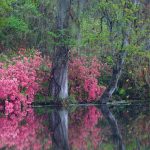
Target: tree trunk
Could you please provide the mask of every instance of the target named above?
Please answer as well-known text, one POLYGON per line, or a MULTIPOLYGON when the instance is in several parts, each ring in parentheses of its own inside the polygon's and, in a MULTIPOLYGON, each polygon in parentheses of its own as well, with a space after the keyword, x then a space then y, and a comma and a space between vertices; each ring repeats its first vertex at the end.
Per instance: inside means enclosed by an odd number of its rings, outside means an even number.
POLYGON ((116 62, 115 66, 113 67, 113 71, 110 83, 103 94, 100 99, 100 103, 106 104, 110 99, 117 88, 118 82, 121 76, 123 67, 124 67, 124 65, 127 53, 124 49, 123 51, 124 47, 125 47, 129 45, 128 36, 129 38, 129 34, 127 31, 122 33, 123 34, 122 47, 122 51, 119 52, 118 56, 119 57, 115 59, 117 59, 116 62))
POLYGON ((65 48, 59 48, 55 54, 54 59, 53 57, 52 67, 50 83, 50 95, 55 98, 59 98, 63 99, 68 97, 68 49, 64 47, 65 48))
POLYGON ((50 81, 50 95, 55 99, 64 99, 68 97, 68 54, 69 50, 67 42, 69 36, 68 32, 69 22, 69 14, 70 4, 70 0, 58 0, 57 2, 58 6, 57 8, 56 27, 57 37, 55 40, 56 45, 55 46, 53 56, 52 67, 50 81))
POLYGON ((105 104, 108 102, 117 88, 118 82, 121 76, 123 67, 124 66, 124 62, 126 57, 126 53, 125 51, 121 53, 120 52, 118 60, 116 64, 113 69, 112 77, 110 83, 103 94, 100 99, 100 103, 105 104))

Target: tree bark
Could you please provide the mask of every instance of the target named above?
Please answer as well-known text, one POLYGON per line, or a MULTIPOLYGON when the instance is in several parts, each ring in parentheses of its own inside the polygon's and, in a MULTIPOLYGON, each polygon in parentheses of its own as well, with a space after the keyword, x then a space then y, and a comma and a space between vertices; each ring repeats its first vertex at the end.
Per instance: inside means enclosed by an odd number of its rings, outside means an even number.
POLYGON ((63 99, 68 97, 68 49, 65 47, 61 47, 58 49, 57 50, 53 59, 52 66, 50 81, 50 94, 55 100, 55 98, 58 99, 60 98, 63 99))
POLYGON ((58 0, 57 2, 58 6, 57 8, 56 25, 56 29, 58 36, 55 40, 56 44, 54 50, 52 64, 51 74, 49 87, 50 95, 55 99, 64 99, 68 97, 68 54, 69 50, 67 42, 69 35, 68 26, 69 28, 69 14, 70 4, 70 0, 58 0))

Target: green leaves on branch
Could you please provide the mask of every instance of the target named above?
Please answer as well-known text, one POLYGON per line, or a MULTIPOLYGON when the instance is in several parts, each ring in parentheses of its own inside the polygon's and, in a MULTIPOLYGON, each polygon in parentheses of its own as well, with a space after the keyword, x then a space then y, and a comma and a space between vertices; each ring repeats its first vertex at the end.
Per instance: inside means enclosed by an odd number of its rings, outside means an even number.
POLYGON ((18 18, 14 17, 9 17, 6 22, 6 27, 12 30, 14 29, 15 30, 21 32, 27 32, 28 30, 28 25, 22 20, 18 18))
POLYGON ((57 32, 49 31, 48 33, 50 40, 53 45, 53 46, 57 46, 66 45, 71 47, 71 46, 75 45, 75 41, 69 34, 69 29, 65 29, 61 30, 58 31, 57 29, 57 32))

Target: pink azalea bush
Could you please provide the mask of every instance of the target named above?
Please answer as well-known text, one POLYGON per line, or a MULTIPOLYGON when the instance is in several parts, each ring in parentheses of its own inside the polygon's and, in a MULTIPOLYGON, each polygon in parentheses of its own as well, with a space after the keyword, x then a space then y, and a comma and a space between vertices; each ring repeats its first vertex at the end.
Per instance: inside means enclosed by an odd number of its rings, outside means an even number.
POLYGON ((22 51, 19 51, 19 56, 12 59, 10 64, 9 64, 6 66, 5 64, 1 63, 0 70, 0 99, 5 105, 5 110, 6 114, 12 113, 15 110, 19 110, 21 109, 21 105, 25 106, 32 103, 35 95, 39 89, 39 84, 37 83, 41 80, 38 77, 38 70, 41 64, 42 58, 39 52, 36 52, 34 56, 32 57, 27 57, 23 54, 26 52, 22 51))
POLYGON ((70 62, 69 63, 69 73, 70 89, 70 93, 75 96, 75 98, 81 102, 82 101, 90 102, 101 96, 105 88, 105 87, 99 85, 98 83, 98 79, 100 76, 101 69, 103 68, 103 65, 99 62, 97 58, 95 57, 90 60, 88 58, 84 57, 75 57, 77 58, 72 58, 70 62))
MULTIPOLYGON (((49 82, 50 75, 51 61, 49 57, 42 57, 40 53, 36 50, 37 51, 28 50, 21 48, 18 52, 17 56, 12 58, 8 62, 0 63, 0 108, 5 105, 5 111, 6 115, 15 111, 20 110, 22 106, 26 106, 31 104, 34 100, 35 95, 39 92, 43 95, 47 95, 48 91, 48 87, 41 86, 45 83, 49 82)), ((96 99, 101 96, 105 88, 99 85, 98 80, 101 74, 100 73, 103 68, 103 64, 99 62, 96 57, 90 59, 86 57, 82 57, 76 56, 71 58, 69 62, 69 91, 70 95, 74 96, 77 101, 83 102, 90 102, 96 99)))

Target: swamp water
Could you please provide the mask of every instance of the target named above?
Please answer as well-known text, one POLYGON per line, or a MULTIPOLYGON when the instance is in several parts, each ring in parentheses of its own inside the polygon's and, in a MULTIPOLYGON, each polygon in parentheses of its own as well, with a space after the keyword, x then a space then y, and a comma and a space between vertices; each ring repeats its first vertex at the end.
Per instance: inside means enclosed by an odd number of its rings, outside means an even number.
POLYGON ((118 105, 84 106, 71 106, 66 109, 64 108, 41 107, 29 108, 21 112, 17 112, 13 114, 6 116, 1 113, 0 118, 0 150, 62 150, 128 150, 150 150, 150 103, 146 104, 140 104, 126 105, 122 104, 118 105))

